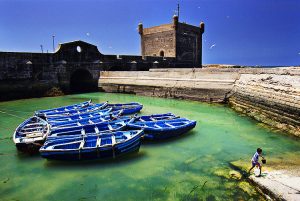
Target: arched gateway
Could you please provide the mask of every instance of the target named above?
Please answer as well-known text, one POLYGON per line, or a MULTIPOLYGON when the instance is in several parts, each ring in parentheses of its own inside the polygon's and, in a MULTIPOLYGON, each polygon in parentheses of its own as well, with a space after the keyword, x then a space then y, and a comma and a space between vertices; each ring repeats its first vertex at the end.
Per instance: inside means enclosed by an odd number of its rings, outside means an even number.
POLYGON ((70 79, 70 88, 71 92, 89 92, 97 90, 97 80, 93 79, 93 77, 91 73, 86 69, 77 69, 71 74, 70 79))

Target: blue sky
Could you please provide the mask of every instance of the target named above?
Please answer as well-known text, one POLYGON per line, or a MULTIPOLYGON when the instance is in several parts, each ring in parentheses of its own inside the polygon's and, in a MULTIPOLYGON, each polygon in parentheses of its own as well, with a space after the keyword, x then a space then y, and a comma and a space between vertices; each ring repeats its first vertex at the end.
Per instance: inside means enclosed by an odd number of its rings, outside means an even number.
MULTIPOLYGON (((140 55, 140 39, 136 29, 140 21, 147 27, 161 24, 170 23, 178 2, 178 0, 68 0, 0 0, 0 51, 17 51, 40 52, 41 43, 45 50, 52 51, 52 35, 55 35, 56 44, 76 40, 83 40, 96 45, 103 54, 117 54, 140 55)), ((199 26, 201 20, 205 22, 206 28, 203 38, 203 64, 219 63, 247 65, 300 65, 300 0, 180 0, 180 21, 199 26)))

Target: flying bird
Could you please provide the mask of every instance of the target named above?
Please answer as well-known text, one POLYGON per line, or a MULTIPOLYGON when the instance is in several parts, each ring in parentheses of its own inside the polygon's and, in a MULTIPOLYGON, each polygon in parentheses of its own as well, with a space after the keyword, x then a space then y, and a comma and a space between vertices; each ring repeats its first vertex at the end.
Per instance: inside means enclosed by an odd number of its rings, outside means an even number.
POLYGON ((211 45, 209 49, 211 49, 215 47, 216 45, 217 44, 212 44, 214 45, 211 45))

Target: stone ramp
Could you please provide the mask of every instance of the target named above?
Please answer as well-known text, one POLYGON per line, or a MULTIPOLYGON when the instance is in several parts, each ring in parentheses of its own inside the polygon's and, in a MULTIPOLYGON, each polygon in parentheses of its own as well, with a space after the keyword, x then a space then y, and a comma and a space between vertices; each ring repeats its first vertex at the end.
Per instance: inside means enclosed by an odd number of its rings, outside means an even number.
POLYGON ((298 201, 300 200, 300 177, 298 176, 292 175, 289 171, 281 170, 275 170, 273 171, 265 171, 263 172, 261 177, 256 177, 252 174, 249 178, 249 180, 258 186, 263 192, 267 193, 271 193, 274 198, 279 200, 298 201))
POLYGON ((297 159, 292 160, 291 156, 287 156, 286 164, 278 163, 278 159, 270 159, 267 165, 263 165, 262 172, 262 177, 257 177, 252 174, 248 177, 249 162, 241 160, 231 162, 230 165, 232 168, 241 172, 242 172, 249 182, 255 185, 262 193, 266 195, 267 199, 270 195, 271 199, 278 200, 296 201, 300 201, 300 167, 297 159))

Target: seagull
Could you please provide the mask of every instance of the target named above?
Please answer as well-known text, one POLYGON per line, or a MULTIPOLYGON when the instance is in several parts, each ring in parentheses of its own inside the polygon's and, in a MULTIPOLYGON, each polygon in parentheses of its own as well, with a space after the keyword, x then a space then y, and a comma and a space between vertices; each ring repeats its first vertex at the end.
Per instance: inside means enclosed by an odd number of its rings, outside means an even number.
POLYGON ((214 45, 211 45, 209 49, 211 49, 216 46, 216 44, 212 44, 214 45))

